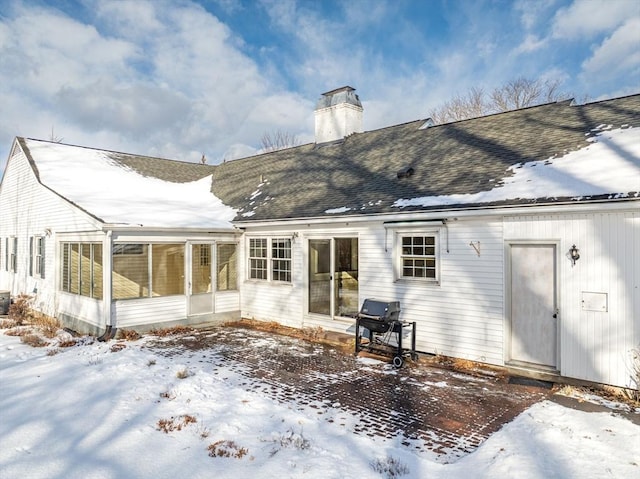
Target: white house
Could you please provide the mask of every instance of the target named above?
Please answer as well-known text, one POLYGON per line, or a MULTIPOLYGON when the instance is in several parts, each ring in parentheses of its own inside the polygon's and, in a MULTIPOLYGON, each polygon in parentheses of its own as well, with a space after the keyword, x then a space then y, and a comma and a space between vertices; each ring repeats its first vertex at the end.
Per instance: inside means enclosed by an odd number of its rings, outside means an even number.
POLYGON ((437 126, 422 120, 362 133, 362 105, 351 87, 324 93, 316 109, 316 143, 210 166, 186 163, 17 138, 0 186, 0 289, 34 294, 36 306, 81 330, 104 331, 109 327, 142 329, 180 322, 198 323, 241 317, 277 322, 296 327, 319 326, 327 330, 346 331, 365 297, 400 301, 403 319, 417 322, 417 347, 421 351, 625 387, 637 387, 631 377, 632 350, 640 345, 640 94, 577 106, 561 102, 437 126))

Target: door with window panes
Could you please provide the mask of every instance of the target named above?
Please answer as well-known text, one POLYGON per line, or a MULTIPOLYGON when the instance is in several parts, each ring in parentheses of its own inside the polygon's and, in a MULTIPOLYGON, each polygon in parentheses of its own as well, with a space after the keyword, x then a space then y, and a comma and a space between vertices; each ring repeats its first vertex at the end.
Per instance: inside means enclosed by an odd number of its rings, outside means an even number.
POLYGON ((233 243, 190 243, 190 250, 191 261, 189 291, 189 315, 195 315, 213 313, 215 309, 214 296, 216 292, 237 291, 237 245, 233 243))
POLYGON ((189 314, 194 315, 212 313, 214 309, 214 289, 212 281, 213 275, 213 260, 214 244, 210 243, 190 243, 191 267, 189 289, 189 314))
POLYGON ((308 244, 309 248, 308 277, 308 307, 310 313, 327 315, 333 317, 347 317, 355 315, 359 310, 358 285, 358 238, 347 237, 345 238, 319 239, 310 239, 308 244))

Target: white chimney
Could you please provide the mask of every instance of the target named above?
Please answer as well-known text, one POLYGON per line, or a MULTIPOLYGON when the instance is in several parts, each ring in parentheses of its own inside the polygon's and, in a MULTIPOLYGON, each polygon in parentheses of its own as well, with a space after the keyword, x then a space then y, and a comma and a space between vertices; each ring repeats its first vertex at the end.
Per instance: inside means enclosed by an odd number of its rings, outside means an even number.
POLYGON ((353 133, 363 132, 363 108, 359 99, 358 95, 355 94, 355 89, 349 86, 345 86, 325 93, 324 92, 318 101, 315 111, 315 140, 316 144, 324 143, 341 139, 353 133))

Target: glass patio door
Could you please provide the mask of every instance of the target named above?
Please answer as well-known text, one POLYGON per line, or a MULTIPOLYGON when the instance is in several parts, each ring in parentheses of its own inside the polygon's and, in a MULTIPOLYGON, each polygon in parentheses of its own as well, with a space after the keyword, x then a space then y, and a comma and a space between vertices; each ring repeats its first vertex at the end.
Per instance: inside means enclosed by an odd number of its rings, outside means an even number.
POLYGON ((309 239, 309 261, 308 274, 309 285, 308 296, 309 312, 336 317, 352 316, 359 311, 358 296, 358 238, 335 238, 331 239, 309 239))

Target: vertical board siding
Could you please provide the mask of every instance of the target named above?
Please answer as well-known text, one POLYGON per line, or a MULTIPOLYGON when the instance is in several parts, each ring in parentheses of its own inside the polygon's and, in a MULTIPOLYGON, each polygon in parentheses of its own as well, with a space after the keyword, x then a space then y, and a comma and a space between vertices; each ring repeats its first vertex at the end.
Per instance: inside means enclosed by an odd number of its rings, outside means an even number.
POLYGON ((455 221, 440 229, 440 284, 431 284, 420 281, 395 281, 393 266, 394 259, 393 238, 394 233, 390 228, 386 233, 382 224, 374 225, 361 233, 360 299, 375 298, 400 301, 403 320, 416 322, 417 336, 417 348, 422 351, 460 357, 495 364, 503 364, 503 250, 501 221, 455 221), (480 255, 468 244, 480 241, 480 255))
MULTIPOLYGON (((62 311, 76 318, 78 310, 64 309, 66 302, 60 301, 56 290, 57 278, 56 262, 57 258, 55 232, 96 230, 97 222, 40 184, 37 180, 25 156, 19 148, 15 148, 13 156, 8 160, 0 190, 0 237, 3 241, 2 248, 5 248, 4 239, 11 236, 18 237, 17 270, 14 274, 6 270, 3 250, 0 271, 0 289, 10 290, 13 296, 24 292, 33 296, 33 304, 36 309, 53 316, 62 311), (37 278, 29 275, 29 263, 30 259, 29 242, 31 237, 36 235, 45 237, 45 279, 37 278), (46 229, 53 233, 49 236, 45 236, 46 229)), ((91 315, 86 318, 92 324, 102 321, 101 314, 97 320, 93 309, 91 315)))
POLYGON ((565 376, 620 386, 633 386, 631 379, 631 351, 640 344, 640 211, 566 215, 522 216, 505 218, 505 240, 518 239, 559 241, 559 275, 558 282, 560 317, 560 373, 565 376), (607 295, 608 310, 604 312, 583 310, 582 292, 603 293, 607 295), (574 267, 568 257, 568 251, 574 243, 580 249, 580 258, 574 267))

